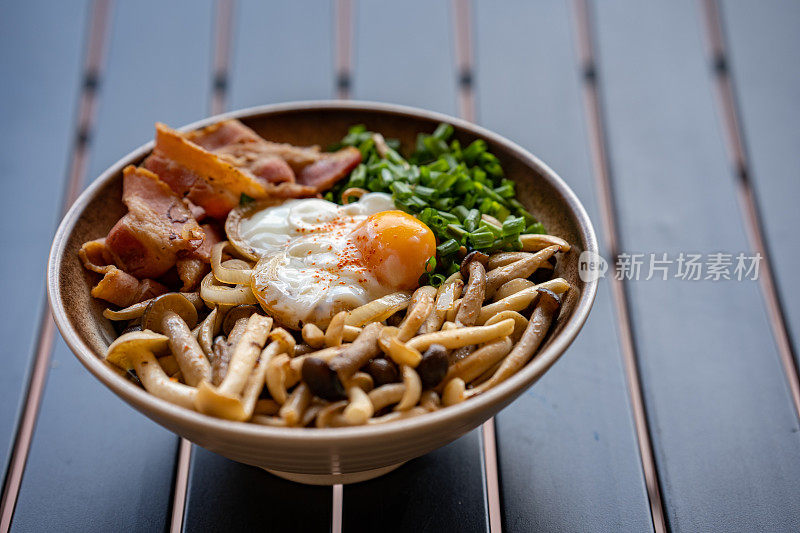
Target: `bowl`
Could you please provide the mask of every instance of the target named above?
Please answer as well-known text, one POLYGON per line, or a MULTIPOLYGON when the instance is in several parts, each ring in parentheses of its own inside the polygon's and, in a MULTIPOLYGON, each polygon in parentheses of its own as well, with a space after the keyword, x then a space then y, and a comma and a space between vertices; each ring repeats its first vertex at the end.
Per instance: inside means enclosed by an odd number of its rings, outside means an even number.
POLYGON ((262 106, 214 116, 185 127, 192 130, 229 118, 239 119, 267 139, 301 145, 318 144, 325 147, 339 140, 351 125, 361 123, 387 137, 400 139, 405 149, 412 147, 418 132, 432 132, 441 121, 451 123, 462 146, 480 137, 500 160, 508 177, 516 181, 519 200, 553 233, 572 243, 572 250, 559 258, 556 274, 572 284, 557 321, 538 353, 523 369, 498 386, 465 402, 420 416, 379 425, 341 428, 280 428, 218 419, 169 403, 146 392, 104 362, 103 355, 116 334, 110 322, 102 316, 104 305, 89 295, 94 275, 84 270, 77 254, 83 242, 103 237, 126 210, 121 201, 123 167, 141 162, 154 146, 152 142, 137 148, 105 171, 81 195, 63 219, 55 235, 48 264, 48 294, 55 321, 64 338, 82 364, 120 398, 157 423, 200 446, 238 462, 254 465, 294 481, 318 484, 350 483, 368 479, 386 473, 403 463, 453 441, 495 415, 537 381, 563 354, 584 324, 595 297, 597 280, 582 281, 579 275, 580 252, 597 252, 596 234, 582 205, 564 181, 539 159, 511 141, 478 126, 450 116, 402 106, 352 101, 319 101, 262 106))

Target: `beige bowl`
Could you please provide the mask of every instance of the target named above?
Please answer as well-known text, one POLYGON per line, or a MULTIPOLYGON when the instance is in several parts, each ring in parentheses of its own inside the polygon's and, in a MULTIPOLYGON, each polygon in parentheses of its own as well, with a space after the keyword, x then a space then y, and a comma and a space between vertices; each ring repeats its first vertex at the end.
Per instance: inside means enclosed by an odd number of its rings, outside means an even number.
POLYGON ((508 177, 517 181, 519 199, 552 233, 568 240, 574 248, 558 260, 557 273, 573 285, 553 331, 536 357, 514 376, 488 392, 452 407, 414 418, 368 427, 318 429, 269 427, 217 419, 169 403, 151 395, 107 366, 101 357, 115 336, 111 323, 102 316, 103 304, 89 297, 94 277, 83 269, 77 253, 83 242, 104 236, 125 211, 121 198, 121 171, 127 164, 138 164, 154 146, 150 142, 127 155, 102 174, 72 206, 56 232, 49 259, 48 292, 55 320, 67 343, 85 367, 126 402, 156 422, 199 445, 234 460, 257 466, 300 482, 323 484, 357 482, 386 473, 404 462, 449 443, 489 419, 539 379, 569 346, 586 320, 596 294, 597 281, 583 282, 579 276, 579 257, 582 251, 598 252, 593 226, 577 197, 554 171, 524 149, 500 136, 465 121, 432 112, 399 106, 360 102, 323 101, 283 104, 253 108, 209 118, 186 127, 191 130, 228 118, 237 118, 268 139, 302 145, 317 144, 325 147, 339 140, 351 124, 362 123, 388 137, 401 139, 405 148, 412 147, 418 132, 430 132, 441 122, 450 122, 463 145, 482 137, 500 160, 508 177))

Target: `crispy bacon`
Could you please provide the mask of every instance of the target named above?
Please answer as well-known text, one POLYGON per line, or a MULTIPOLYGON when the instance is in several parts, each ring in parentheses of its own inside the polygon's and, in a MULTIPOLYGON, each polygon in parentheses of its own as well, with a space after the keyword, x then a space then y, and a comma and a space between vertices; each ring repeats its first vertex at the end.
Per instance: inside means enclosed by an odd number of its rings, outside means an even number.
POLYGON ((197 131, 184 134, 171 129, 160 123, 156 125, 156 147, 153 153, 144 163, 147 168, 156 172, 179 194, 204 209, 209 216, 220 218, 238 204, 242 193, 257 200, 272 197, 287 198, 306 197, 315 195, 317 191, 313 188, 296 184, 294 173, 287 163, 277 156, 259 154, 253 149, 262 139, 242 125, 245 129, 225 127, 232 121, 226 121, 197 131))
POLYGON ((237 120, 227 120, 204 129, 189 133, 193 141, 210 151, 220 154, 229 153, 235 157, 250 155, 253 159, 277 157, 286 162, 295 174, 299 172, 305 167, 317 161, 321 154, 319 146, 300 147, 285 143, 278 143, 265 140, 252 130, 237 120))
POLYGON ((210 271, 210 264, 211 250, 214 245, 225 240, 224 233, 220 232, 216 227, 209 224, 205 224, 201 226, 205 234, 205 238, 202 245, 191 253, 185 258, 178 259, 176 266, 178 275, 183 283, 181 291, 190 291, 197 287, 204 276, 210 271))
POLYGON ((174 265, 179 255, 185 255, 199 247, 203 241, 203 232, 184 203, 157 175, 146 169, 129 166, 123 170, 123 201, 130 211, 111 229, 106 239, 106 244, 114 263, 126 272, 138 278, 154 278, 163 274, 174 265))
MULTIPOLYGON (((270 142, 262 138, 252 130, 237 120, 228 120, 187 135, 192 141, 221 156, 227 156, 236 161, 237 165, 257 169, 269 167, 269 163, 277 159, 285 161, 294 173, 299 184, 312 187, 319 193, 328 189, 339 180, 347 176, 361 161, 361 152, 353 147, 347 147, 333 153, 320 152, 319 146, 300 147, 285 143, 270 142)), ((253 174, 260 175, 255 170, 253 174)))
POLYGON ((360 163, 362 158, 359 149, 352 147, 346 147, 336 152, 321 154, 317 161, 303 168, 297 175, 297 181, 304 185, 312 187, 318 192, 322 192, 332 187, 335 183, 344 178, 360 163))
POLYGON ((145 161, 144 166, 159 175, 175 192, 203 209, 209 216, 220 218, 237 205, 242 194, 255 199, 308 197, 322 192, 347 175, 361 160, 361 153, 355 148, 346 148, 334 153, 321 153, 318 146, 300 147, 267 141, 237 120, 227 120, 190 133, 177 132, 162 124, 156 124, 156 147, 152 155, 145 161))
POLYGON ((125 307, 151 298, 167 292, 168 288, 158 282, 151 279, 140 280, 126 273, 110 263, 110 254, 105 244, 105 238, 84 243, 79 252, 80 258, 87 269, 103 275, 103 277, 91 291, 93 297, 102 299, 121 307, 125 307))

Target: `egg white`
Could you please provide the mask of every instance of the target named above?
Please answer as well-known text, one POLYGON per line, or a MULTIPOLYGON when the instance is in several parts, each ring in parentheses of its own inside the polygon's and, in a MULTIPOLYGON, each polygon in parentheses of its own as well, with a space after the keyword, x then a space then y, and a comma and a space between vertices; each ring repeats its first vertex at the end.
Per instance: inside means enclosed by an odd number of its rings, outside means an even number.
POLYGON ((266 208, 241 221, 239 229, 240 238, 252 247, 257 256, 261 256, 282 249, 293 239, 304 235, 329 233, 332 225, 353 223, 353 227, 371 215, 383 211, 395 209, 391 196, 384 193, 369 193, 362 196, 358 201, 345 205, 338 205, 322 199, 296 199, 287 201, 280 205, 266 208))
POLYGON ((356 202, 341 206, 319 199, 290 200, 279 206, 267 208, 242 221, 240 229, 241 238, 261 257, 252 274, 252 289, 262 306, 284 326, 297 329, 306 323, 313 323, 325 328, 337 311, 352 309, 392 292, 391 288, 381 285, 365 264, 350 235, 354 229, 370 215, 395 208, 390 196, 383 193, 368 193, 356 202))

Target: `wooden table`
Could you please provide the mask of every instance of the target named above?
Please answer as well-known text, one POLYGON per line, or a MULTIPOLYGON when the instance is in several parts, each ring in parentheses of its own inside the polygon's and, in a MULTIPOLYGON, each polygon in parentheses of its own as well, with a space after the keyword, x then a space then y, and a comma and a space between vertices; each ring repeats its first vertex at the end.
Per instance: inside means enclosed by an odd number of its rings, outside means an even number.
POLYGON ((797 360, 800 325, 800 238, 800 103, 800 4, 787 2, 711 1, 488 2, 303 0, 290 2, 226 1, 4 1, 0 9, 0 119, 3 251, 2 371, 0 375, 0 455, 5 472, 1 531, 156 531, 327 530, 482 531, 800 531, 800 438, 797 360), (54 330, 43 296, 46 258, 53 231, 67 204, 109 164, 152 137, 156 119, 177 126, 223 110, 273 102, 334 97, 396 102, 464 116, 513 139, 549 163, 578 194, 595 222, 605 257, 613 262, 584 331, 562 360, 538 383, 488 425, 375 481, 333 489, 293 484, 187 444, 126 406, 84 370, 54 330), (763 254, 758 281, 661 279, 615 280, 613 260, 634 253, 679 253, 763 254))

